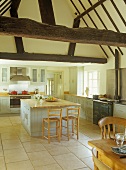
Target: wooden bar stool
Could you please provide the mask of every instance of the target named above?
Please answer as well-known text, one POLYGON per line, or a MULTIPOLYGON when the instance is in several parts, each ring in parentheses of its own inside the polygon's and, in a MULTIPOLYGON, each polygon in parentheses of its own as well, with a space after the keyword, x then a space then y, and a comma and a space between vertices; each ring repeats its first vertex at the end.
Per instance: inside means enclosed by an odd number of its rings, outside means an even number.
POLYGON ((67 128, 67 134, 65 134, 67 135, 63 134, 68 137, 68 141, 70 138, 70 134, 73 134, 71 135, 76 134, 77 135, 77 139, 79 139, 79 120, 80 112, 80 108, 67 108, 67 115, 64 117, 62 117, 62 125, 64 120, 66 122, 66 126, 63 125, 61 126, 67 128), (70 125, 72 129, 71 131, 73 132, 70 132, 70 125), (76 131, 75 133, 74 129, 75 127, 76 131))
POLYGON ((42 123, 42 134, 43 138, 44 138, 48 139, 48 143, 50 143, 50 138, 57 137, 60 143, 61 133, 61 127, 62 113, 62 109, 49 109, 48 112, 48 116, 47 118, 43 118, 42 123), (56 134, 52 136, 51 135, 51 129, 56 130, 56 134), (45 130, 47 130, 47 136, 45 136, 45 130), (54 124, 55 123, 57 124, 54 124))

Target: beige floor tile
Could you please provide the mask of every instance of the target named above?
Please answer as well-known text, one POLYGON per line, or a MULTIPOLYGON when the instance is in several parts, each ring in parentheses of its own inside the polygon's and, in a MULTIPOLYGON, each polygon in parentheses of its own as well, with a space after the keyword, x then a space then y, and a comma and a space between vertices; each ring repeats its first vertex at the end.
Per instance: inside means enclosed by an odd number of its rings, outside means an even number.
POLYGON ((6 150, 4 151, 5 159, 6 164, 7 163, 20 161, 27 160, 29 159, 24 149, 23 148, 21 149, 16 149, 6 150))
POLYGON ((14 140, 3 140, 2 142, 4 151, 6 149, 22 148, 23 147, 20 141, 21 140, 16 140, 18 139, 14 140))
POLYGON ((57 147, 53 147, 50 149, 48 150, 47 148, 48 151, 52 156, 59 155, 71 152, 65 147, 63 146, 55 146, 57 147))
POLYGON ((42 151, 40 152, 36 152, 28 153, 28 155, 34 167, 42 166, 45 165, 52 164, 56 163, 56 162, 50 154, 46 151, 42 151))
POLYGON ((16 133, 12 132, 14 133, 11 132, 9 133, 2 133, 1 135, 1 139, 4 140, 9 140, 7 139, 12 140, 10 139, 14 140, 18 139, 19 141, 19 138, 16 133))
POLYGON ((80 121, 80 127, 79 140, 76 140, 76 135, 72 136, 71 137, 69 142, 66 136, 62 136, 61 141, 62 142, 58 142, 56 138, 52 139, 49 145, 47 140, 40 137, 30 137, 24 127, 22 126, 20 116, 9 116, 7 117, 0 117, 0 167, 2 164, 2 170, 6 170, 4 160, 5 159, 7 170, 62 170, 89 170, 93 169, 93 163, 91 155, 91 148, 88 144, 89 140, 101 138, 100 130, 98 126, 93 124, 91 122, 81 118, 80 121))
POLYGON ((69 140, 63 141, 61 141, 61 143, 62 145, 67 147, 72 146, 77 146, 81 145, 81 143, 75 139, 71 139, 68 141, 69 140))
POLYGON ((92 170, 90 168, 86 167, 83 168, 79 169, 81 168, 75 170, 92 170))
POLYGON ((88 141, 93 140, 91 139, 87 140, 79 140, 81 143, 89 149, 90 149, 91 151, 92 147, 88 145, 88 141))
POLYGON ((30 161, 28 160, 29 161, 24 161, 12 163, 7 163, 7 170, 34 170, 34 169, 30 161))
POLYGON ((0 127, 0 133, 5 133, 12 132, 13 134, 14 130, 13 126, 7 126, 5 127, 0 127))
POLYGON ((0 147, 0 156, 3 156, 3 149, 1 144, 0 147))
POLYGON ((46 150, 44 146, 40 143, 34 141, 32 142, 24 142, 23 145, 27 153, 28 152, 32 152, 39 151, 46 150))
POLYGON ((6 170, 5 161, 4 162, 4 157, 0 157, 0 170, 6 170))
POLYGON ((80 146, 68 147, 69 150, 80 159, 92 156, 92 152, 86 147, 82 145, 83 146, 80 146))
POLYGON ((48 165, 39 167, 36 167, 35 170, 62 170, 62 168, 57 164, 52 164, 48 165))
POLYGON ((57 156, 54 156, 54 158, 61 167, 65 170, 73 170, 86 167, 86 165, 79 160, 74 154, 70 153, 66 154, 60 155, 57 156))
POLYGON ((92 170, 94 170, 94 164, 92 158, 93 157, 89 157, 89 158, 80 159, 92 170))

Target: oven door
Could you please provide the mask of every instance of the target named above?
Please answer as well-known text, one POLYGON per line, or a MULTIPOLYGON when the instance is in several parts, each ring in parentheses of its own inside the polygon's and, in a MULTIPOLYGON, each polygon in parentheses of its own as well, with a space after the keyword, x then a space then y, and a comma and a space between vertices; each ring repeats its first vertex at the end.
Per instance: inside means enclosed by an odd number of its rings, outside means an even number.
POLYGON ((20 108, 20 99, 15 97, 10 97, 10 108, 20 108))

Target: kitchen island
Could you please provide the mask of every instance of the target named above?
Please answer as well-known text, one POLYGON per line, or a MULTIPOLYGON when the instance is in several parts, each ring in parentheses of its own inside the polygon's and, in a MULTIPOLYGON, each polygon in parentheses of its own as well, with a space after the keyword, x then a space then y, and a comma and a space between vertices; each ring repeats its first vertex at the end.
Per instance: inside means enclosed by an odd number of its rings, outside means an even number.
POLYGON ((42 102, 38 101, 35 99, 21 99, 21 120, 24 127, 26 129, 30 136, 42 136, 42 119, 47 117, 47 113, 48 109, 57 108, 62 108, 63 110, 62 115, 65 116, 66 114, 66 108, 69 107, 79 107, 80 105, 80 104, 64 100, 58 99, 58 101, 54 102, 48 102, 44 100, 42 102))

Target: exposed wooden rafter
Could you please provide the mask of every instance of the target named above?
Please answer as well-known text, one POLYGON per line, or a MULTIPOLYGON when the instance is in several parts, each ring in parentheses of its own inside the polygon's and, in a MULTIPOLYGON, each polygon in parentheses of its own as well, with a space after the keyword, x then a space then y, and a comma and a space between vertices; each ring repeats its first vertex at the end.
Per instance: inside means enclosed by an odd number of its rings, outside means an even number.
MULTIPOLYGON (((76 45, 76 43, 71 43, 69 44, 68 55, 73 56, 74 56, 75 49, 76 45)), ((75 23, 73 23, 73 28, 78 28, 80 24, 80 20, 79 20, 75 23)))
POLYGON ((67 42, 78 43, 93 44, 108 45, 115 46, 126 47, 126 33, 120 33, 108 30, 100 30, 92 28, 70 28, 63 26, 54 26, 37 22, 30 19, 20 18, 13 18, 0 16, 0 35, 7 35, 21 37, 34 38, 38 39, 42 39, 58 41, 67 42), (20 24, 20 28, 19 26, 20 24))
MULTIPOLYGON (((73 1, 74 0, 70 0, 72 4, 76 10, 79 15, 80 13, 80 12, 77 7, 73 1)), ((101 49, 108 59, 108 56, 104 49, 101 45, 99 45, 101 49)), ((82 19, 86 25, 88 27, 89 27, 87 23, 83 17, 82 18, 82 19)), ((78 21, 77 19, 77 22, 74 18, 74 23, 75 25, 78 21)), ((73 44, 72 46, 74 46, 73 44)))
POLYGON ((65 55, 49 54, 43 54, 27 53, 20 54, 14 53, 0 53, 0 59, 18 60, 31 61, 49 61, 60 62, 81 63, 98 63, 102 64, 107 63, 107 59, 105 58, 99 58, 87 57, 73 56, 65 55))
POLYGON ((51 25, 55 25, 55 19, 53 10, 52 1, 50 0, 38 0, 39 4, 39 6, 41 17, 43 23, 46 23, 51 25))
MULTIPOLYGON (((94 27, 98 29, 98 28, 95 22, 91 16, 90 14, 87 14, 89 18, 94 26, 94 27)), ((86 11, 86 9, 84 5, 81 1, 82 0, 79 0, 80 3, 84 10, 86 11)), ((114 53, 110 46, 108 46, 109 49, 112 54, 114 55, 114 53)), ((103 47, 100 45, 100 48, 104 51, 103 47)), ((108 59, 108 54, 107 57, 108 59)))
MULTIPOLYGON (((80 12, 73 1, 74 0, 70 0, 72 4, 76 10, 79 15, 82 14, 80 12)), ((81 18, 87 27, 88 27, 88 25, 86 21, 85 21, 83 17, 81 18)), ((74 21, 74 23, 76 22, 78 21, 74 21)))
POLYGON ((11 9, 16 10, 17 11, 19 7, 21 0, 11 0, 12 2, 11 9))
POLYGON ((101 0, 99 1, 85 11, 81 14, 75 18, 75 22, 76 21, 81 18, 85 15, 92 11, 93 10, 107 0, 101 0))
POLYGON ((12 1, 10 0, 4 0, 0 5, 0 15, 6 14, 4 13, 9 10, 11 7, 11 5, 12 1))
MULTIPOLYGON (((104 5, 105 4, 101 4, 102 7, 109 19, 113 25, 116 31, 120 33, 120 32, 117 26, 111 16, 108 11, 104 5)), ((123 54, 122 50, 118 47, 117 47, 121 54, 123 55, 123 54)))
POLYGON ((120 11, 114 1, 115 0, 111 0, 111 2, 113 5, 116 11, 120 17, 125 26, 126 26, 126 22, 120 11))
MULTIPOLYGON (((13 0, 12 1, 12 5, 11 6, 10 13, 11 17, 19 18, 18 17, 18 15, 17 11, 20 4, 21 0, 15 0, 17 1, 13 0)), ((17 53, 24 53, 24 48, 23 44, 22 37, 14 37, 17 51, 17 53)))

